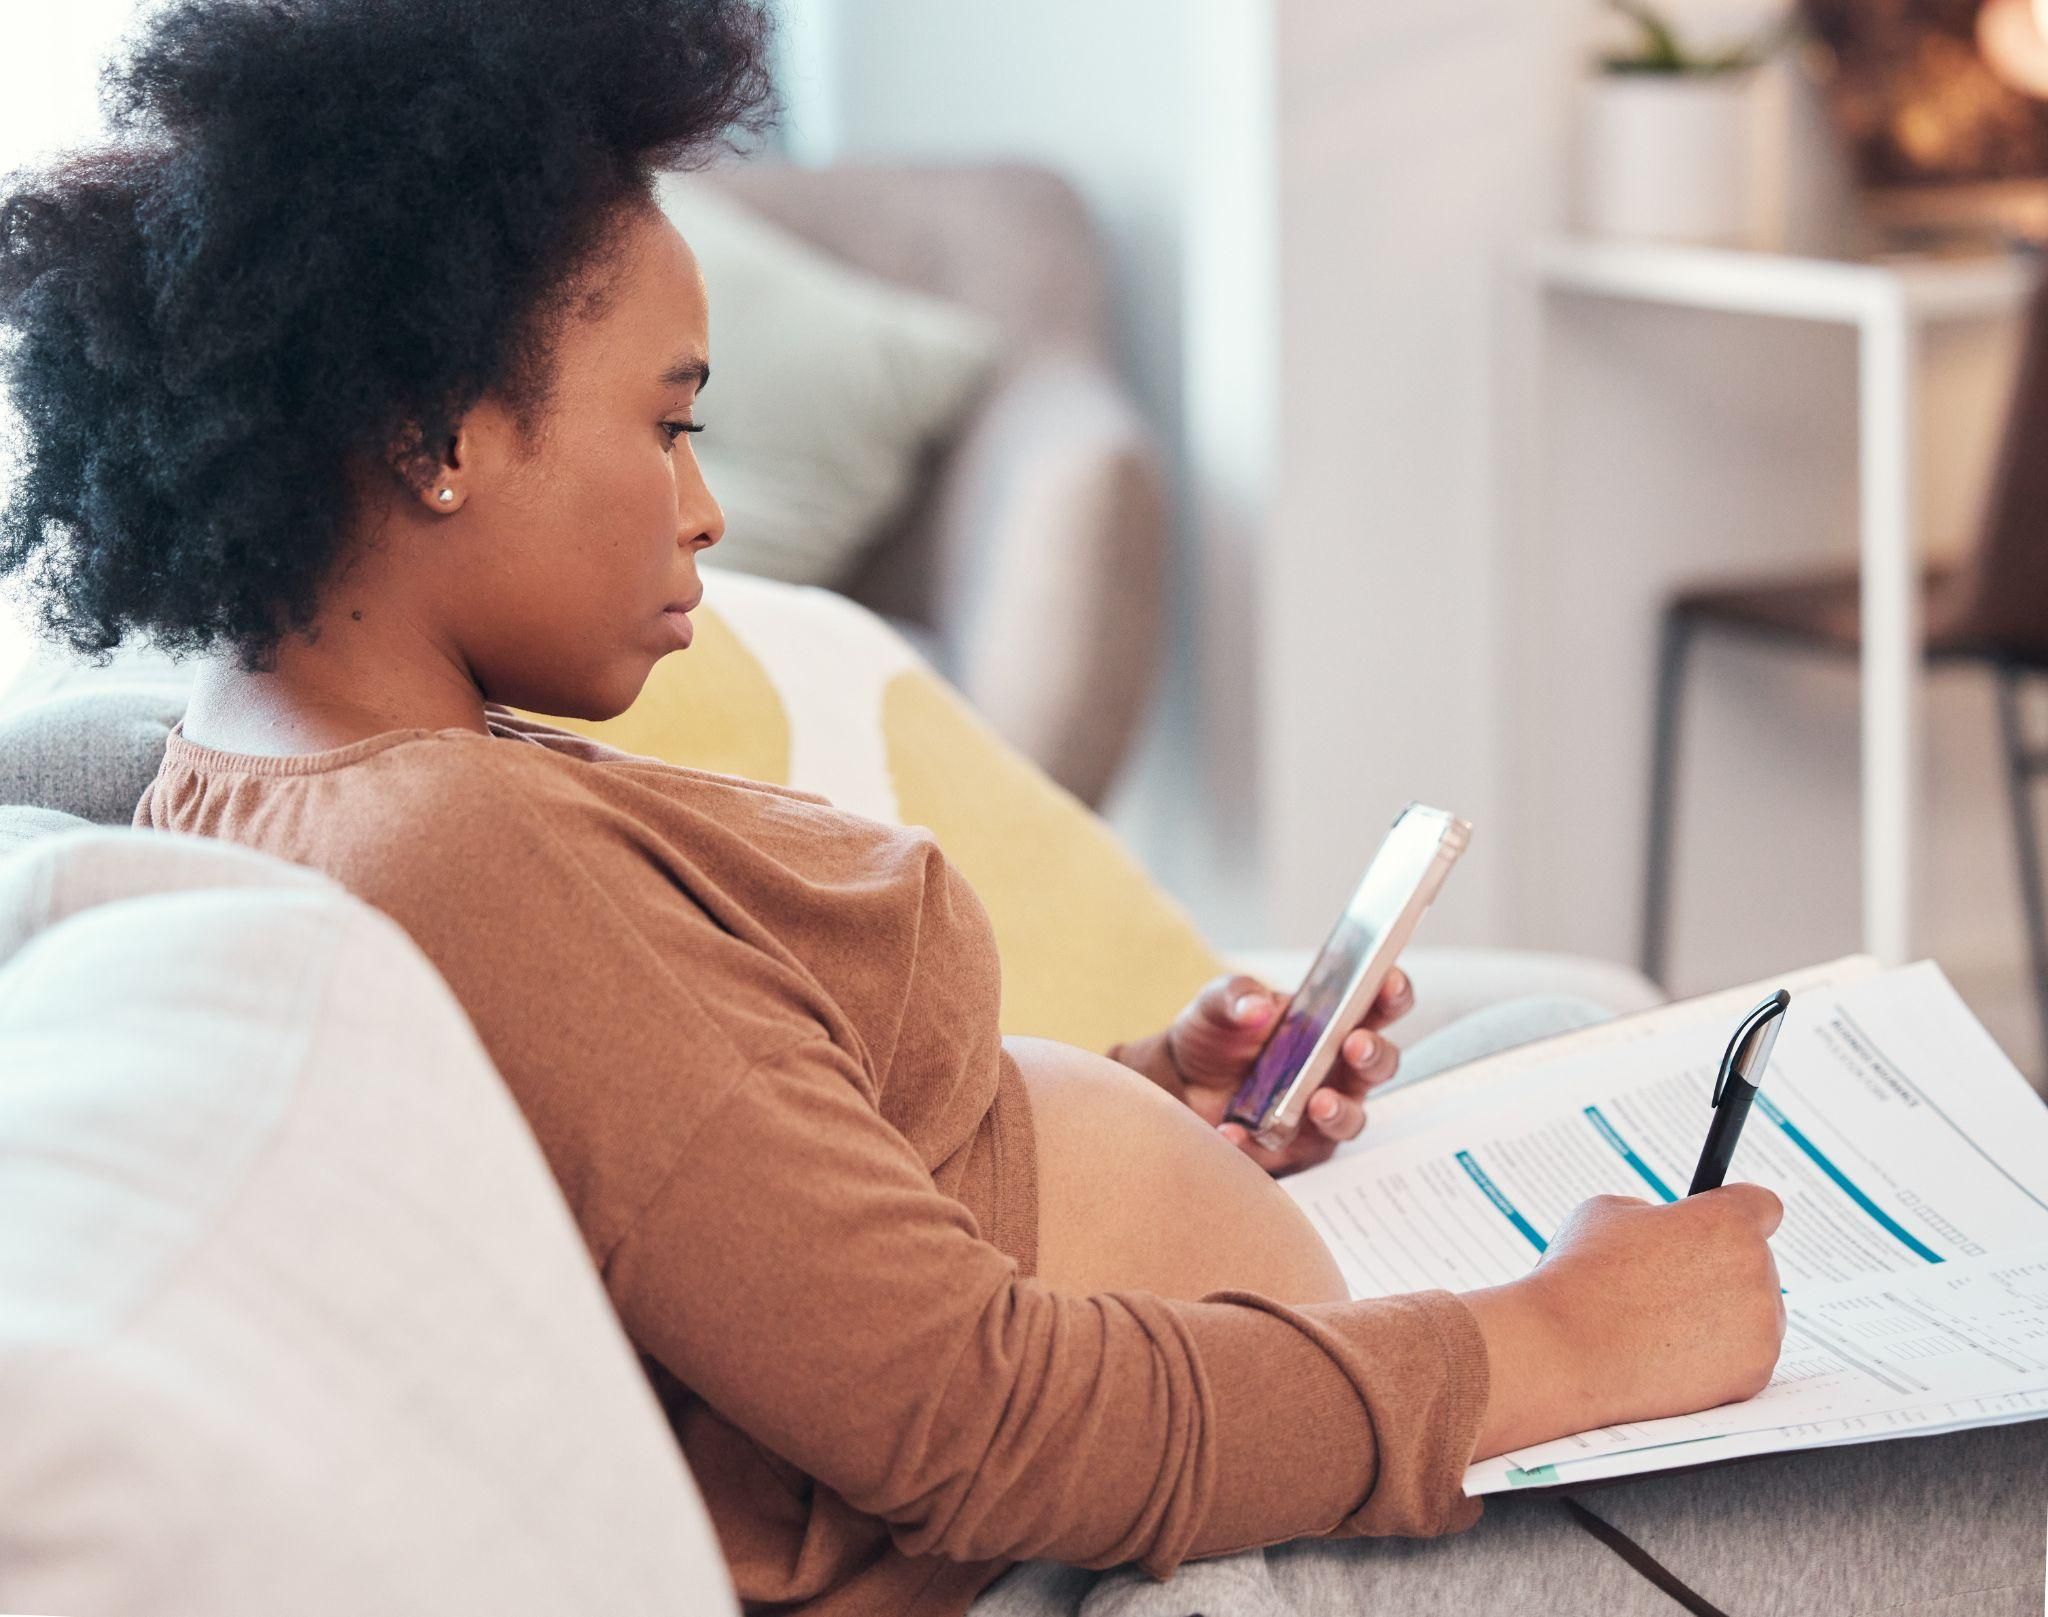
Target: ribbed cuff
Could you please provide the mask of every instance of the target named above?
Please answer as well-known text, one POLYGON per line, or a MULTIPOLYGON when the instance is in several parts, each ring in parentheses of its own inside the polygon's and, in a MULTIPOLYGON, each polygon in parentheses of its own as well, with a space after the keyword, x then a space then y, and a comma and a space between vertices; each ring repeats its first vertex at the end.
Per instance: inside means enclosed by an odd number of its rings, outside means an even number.
MULTIPOLYGON (((1376 1387, 1361 1385, 1375 1427, 1381 1472, 1372 1491, 1339 1529, 1337 1536, 1370 1535, 1430 1536, 1469 1528, 1480 1518, 1482 1501, 1464 1496, 1463 1483, 1486 1411, 1490 1388, 1490 1368, 1484 1337, 1472 1312, 1454 1293, 1438 1290, 1385 1300, 1426 1324, 1435 1351, 1420 1350, 1404 1386, 1388 1382, 1382 1369, 1376 1387)), ((1376 1353, 1383 1344, 1377 1331, 1369 1339, 1376 1353)))
POLYGON ((1451 1292, 1439 1290, 1394 1297, 1302 1307, 1361 1399, 1371 1424, 1377 1469, 1368 1491, 1328 1536, 1432 1536, 1469 1527, 1480 1517, 1480 1501, 1464 1497, 1462 1485, 1487 1407, 1490 1373, 1484 1337, 1471 1310, 1451 1292))
POLYGON ((1213 1377, 1214 1491, 1194 1540, 1164 1559, 1166 1569, 1186 1555, 1202 1556, 1308 1536, 1432 1535, 1470 1526, 1480 1516, 1480 1502, 1463 1498, 1462 1482, 1486 1407, 1489 1375, 1484 1339, 1470 1310, 1449 1292, 1297 1306, 1243 1290, 1205 1294, 1199 1307, 1225 1303, 1275 1318, 1208 1334, 1204 1354, 1213 1377), (1279 1320, 1292 1328, 1282 1334, 1270 1329, 1279 1320))

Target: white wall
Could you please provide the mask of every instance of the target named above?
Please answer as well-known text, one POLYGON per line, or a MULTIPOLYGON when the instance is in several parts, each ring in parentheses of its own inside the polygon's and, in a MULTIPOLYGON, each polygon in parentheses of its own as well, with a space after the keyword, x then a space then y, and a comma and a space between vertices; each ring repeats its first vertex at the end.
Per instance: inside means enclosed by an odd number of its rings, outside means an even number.
POLYGON ((134 14, 135 0, 69 0, 62 6, 13 5, 0 10, 0 172, 8 171, 40 153, 92 139, 100 130, 97 102, 97 72, 134 14))
POLYGON ((1514 603, 1500 598, 1493 463, 1494 358, 1499 342, 1498 269, 1503 252, 1556 213, 1563 90, 1568 0, 1410 0, 1357 7, 1282 0, 1278 8, 1280 376, 1280 454, 1266 572, 1262 828, 1270 856, 1270 924, 1281 942, 1313 942, 1403 802, 1420 797, 1475 819, 1473 847, 1430 921, 1430 941, 1494 941, 1504 935, 1508 802, 1504 796, 1501 625, 1514 603))
POLYGON ((946 162, 1013 156, 1044 161, 1072 179, 1107 232, 1128 365, 1148 413, 1158 422, 1177 422, 1181 403, 1180 308, 1182 241, 1180 200, 1186 163, 1180 103, 1186 73, 1187 9, 1182 0, 1036 0, 1029 6, 962 5, 956 0, 806 0, 783 7, 790 153, 806 162, 865 156, 946 162))
POLYGON ((1254 942, 1261 926, 1254 811, 1256 548, 1272 458, 1273 339, 1270 0, 1037 0, 1029 6, 960 5, 956 0, 793 0, 783 6, 781 79, 787 106, 782 145, 796 161, 1028 159, 1056 168, 1076 186, 1107 243, 1125 374, 1166 451, 1181 510, 1169 664, 1147 733, 1108 810, 1112 822, 1215 936, 1254 942))

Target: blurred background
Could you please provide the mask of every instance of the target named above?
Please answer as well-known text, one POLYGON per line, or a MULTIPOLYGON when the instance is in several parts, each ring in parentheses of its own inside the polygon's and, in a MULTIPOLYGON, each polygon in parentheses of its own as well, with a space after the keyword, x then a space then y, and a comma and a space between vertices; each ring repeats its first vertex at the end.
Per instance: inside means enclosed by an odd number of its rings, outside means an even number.
MULTIPOLYGON (((2010 1053, 2039 1077, 2047 995, 2032 828, 2037 667, 2048 660, 2048 505, 2031 472, 2048 446, 2048 364, 2031 361, 2039 243, 2048 233, 2048 7, 2029 0, 1665 0, 1644 8, 1574 0, 1317 0, 784 0, 779 61, 785 118, 770 142, 671 194, 711 282, 716 370, 702 450, 731 526, 715 562, 847 591, 892 617, 1007 735, 1108 820, 1211 937, 1249 948, 1317 943, 1398 808, 1421 798, 1474 820, 1473 847, 1428 923, 1428 942, 1562 950, 1642 964, 1680 994, 1858 950, 1939 961, 2010 1053), (858 419, 808 422, 799 304, 836 340, 854 323, 882 385, 858 419), (855 481, 788 495, 792 431, 855 481)), ((0 170, 94 134, 94 75, 134 13, 129 0, 79 0, 0 23, 0 170)))

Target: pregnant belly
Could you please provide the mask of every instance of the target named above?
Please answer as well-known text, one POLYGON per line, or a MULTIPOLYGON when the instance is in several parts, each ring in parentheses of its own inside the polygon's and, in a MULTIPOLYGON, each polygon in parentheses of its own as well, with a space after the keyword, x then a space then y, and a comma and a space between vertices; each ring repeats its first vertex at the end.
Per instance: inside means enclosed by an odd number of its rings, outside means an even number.
POLYGON ((1102 1056, 1049 1040, 1009 1036, 1005 1041, 1030 1094, 1036 1137, 1039 1218, 1038 1273, 1048 1285, 1072 1293, 1135 1288, 1189 1300, 1220 1289, 1247 1289, 1294 1304, 1343 1299, 1347 1295, 1339 1270, 1307 1217, 1273 1179, 1180 1103, 1140 1075, 1102 1056))

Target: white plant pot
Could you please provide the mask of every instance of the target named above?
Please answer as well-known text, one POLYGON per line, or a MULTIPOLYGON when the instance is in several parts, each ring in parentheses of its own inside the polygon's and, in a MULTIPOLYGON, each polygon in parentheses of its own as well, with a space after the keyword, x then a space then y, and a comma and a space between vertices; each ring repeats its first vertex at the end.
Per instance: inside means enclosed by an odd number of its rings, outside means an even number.
POLYGON ((1740 245, 1751 240, 1757 209, 1754 74, 1738 72, 1694 75, 1600 74, 1585 82, 1580 125, 1580 224, 1588 233, 1621 238, 1740 245))

